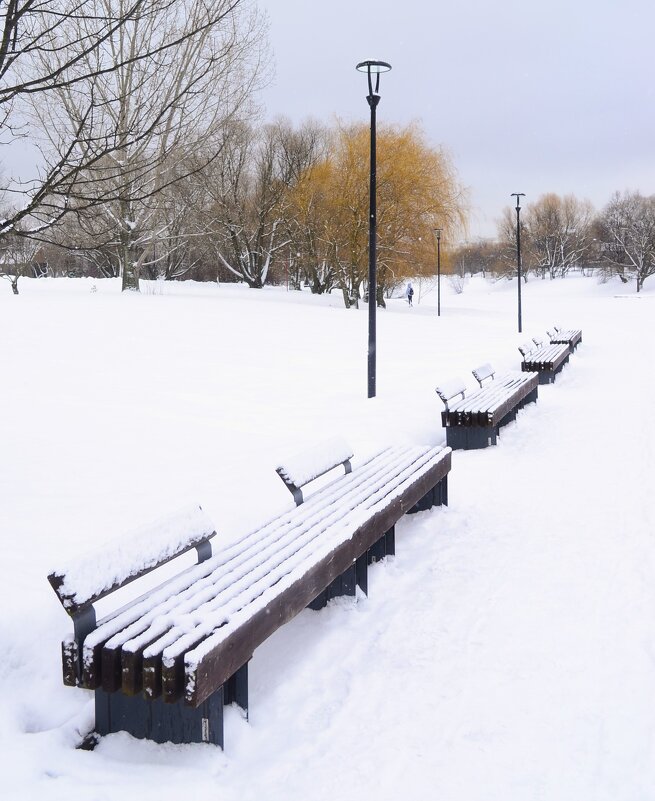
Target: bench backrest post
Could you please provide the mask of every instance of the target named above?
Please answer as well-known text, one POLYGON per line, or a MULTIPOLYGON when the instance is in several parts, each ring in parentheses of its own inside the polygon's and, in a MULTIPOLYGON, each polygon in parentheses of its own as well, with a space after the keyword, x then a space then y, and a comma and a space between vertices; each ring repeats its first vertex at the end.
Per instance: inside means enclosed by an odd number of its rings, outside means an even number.
POLYGON ((84 640, 96 627, 97 622, 95 608, 90 604, 76 611, 71 617, 73 622, 75 647, 75 674, 76 683, 81 682, 82 672, 82 659, 84 640))
POLYGON ((444 404, 447 412, 449 408, 449 402, 454 398, 459 396, 461 399, 465 399, 466 387, 463 381, 459 378, 455 378, 441 383, 435 390, 435 391, 444 404))
POLYGON ((212 557, 212 545, 210 539, 205 539, 197 543, 194 547, 196 549, 198 560, 198 564, 208 560, 212 557))
POLYGON ((327 473, 342 464, 346 474, 352 472, 351 460, 353 452, 349 445, 339 438, 335 438, 318 444, 310 451, 305 451, 290 457, 288 461, 276 468, 277 473, 291 493, 297 506, 303 503, 302 487, 327 473))
POLYGON ((482 387, 485 380, 493 381, 495 377, 495 371, 491 364, 485 363, 472 370, 472 372, 480 387, 482 387))

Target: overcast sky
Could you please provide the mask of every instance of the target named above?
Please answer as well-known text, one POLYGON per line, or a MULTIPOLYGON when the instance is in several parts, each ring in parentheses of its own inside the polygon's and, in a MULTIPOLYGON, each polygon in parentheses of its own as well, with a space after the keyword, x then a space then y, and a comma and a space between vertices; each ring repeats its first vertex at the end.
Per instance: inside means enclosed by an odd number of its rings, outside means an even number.
POLYGON ((527 203, 547 192, 572 193, 602 208, 615 190, 632 189, 655 195, 655 64, 653 42, 655 34, 655 4, 654 0, 454 0, 450 3, 425 0, 260 0, 259 5, 268 13, 276 73, 263 98, 270 118, 282 113, 297 122, 307 117, 369 122, 365 75, 355 72, 355 64, 368 58, 391 62, 392 71, 381 76, 378 121, 403 124, 419 119, 431 144, 444 146, 451 154, 461 182, 470 189, 471 213, 470 236, 495 236, 495 222, 513 192, 525 192, 527 203))

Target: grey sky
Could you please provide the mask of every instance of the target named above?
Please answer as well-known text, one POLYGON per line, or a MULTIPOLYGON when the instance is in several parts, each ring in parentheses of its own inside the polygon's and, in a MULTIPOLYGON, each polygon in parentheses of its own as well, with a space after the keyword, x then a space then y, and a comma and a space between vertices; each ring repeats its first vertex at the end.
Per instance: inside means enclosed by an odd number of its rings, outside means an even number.
POLYGON ((430 143, 448 148, 462 182, 469 187, 472 207, 470 235, 495 235, 495 220, 514 192, 526 192, 526 203, 546 192, 573 193, 601 207, 615 190, 636 189, 647 195, 655 193, 655 130, 653 46, 655 5, 651 0, 458 0, 448 3, 419 0, 260 0, 259 4, 268 14, 277 74, 264 95, 268 116, 283 114, 298 122, 306 117, 368 122, 365 76, 354 71, 356 62, 373 58, 391 62, 393 70, 381 77, 379 122, 404 123, 420 119, 430 143))

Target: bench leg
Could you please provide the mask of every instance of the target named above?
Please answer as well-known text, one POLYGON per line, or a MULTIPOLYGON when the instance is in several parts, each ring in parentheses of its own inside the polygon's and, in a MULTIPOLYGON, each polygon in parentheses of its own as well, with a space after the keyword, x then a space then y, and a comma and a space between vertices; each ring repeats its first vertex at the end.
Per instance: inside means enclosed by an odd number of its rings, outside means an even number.
POLYGON ((446 427, 446 439, 447 445, 454 449, 463 449, 467 450, 484 448, 490 445, 495 445, 497 440, 497 427, 489 426, 478 426, 462 427, 458 426, 456 427, 446 427))
POLYGON ((367 561, 369 565, 382 560, 386 556, 395 554, 395 527, 393 527, 376 541, 367 551, 367 561))
POLYGON ((395 526, 393 526, 384 534, 385 550, 385 556, 395 555, 395 526))
POLYGON ((353 562, 351 566, 333 580, 307 607, 316 611, 326 606, 327 602, 333 598, 344 596, 355 596, 358 580, 357 563, 353 562))
POLYGON ((438 506, 443 505, 448 506, 448 476, 446 475, 436 486, 434 489, 434 495, 435 499, 434 504, 438 506))
POLYGON ((325 607, 327 604, 328 597, 327 596, 327 590, 324 590, 316 596, 316 598, 308 604, 307 608, 312 610, 317 611, 325 607))
POLYGON ((235 702, 246 714, 246 720, 248 717, 248 662, 246 662, 223 684, 223 700, 225 706, 235 702))
POLYGON ((357 584, 365 595, 368 595, 368 564, 367 553, 364 553, 363 555, 356 559, 355 567, 356 573, 356 580, 357 584))
POLYGON ((306 607, 316 611, 326 606, 328 601, 333 598, 345 596, 355 596, 357 585, 367 596, 368 592, 368 565, 381 560, 387 556, 395 555, 395 526, 393 526, 372 545, 366 552, 356 559, 348 569, 338 576, 306 607))
POLYGON ((448 505, 447 475, 442 480, 424 495, 412 508, 407 511, 407 514, 414 514, 421 511, 429 510, 435 506, 448 505))
POLYGON ((468 449, 468 429, 457 426, 447 426, 446 429, 446 444, 454 450, 459 449, 468 449))
POLYGON ((168 705, 160 698, 150 700, 139 696, 128 696, 121 692, 108 693, 99 689, 95 691, 95 703, 96 717, 95 730, 98 735, 103 735, 124 731, 139 739, 148 739, 158 743, 172 742, 177 744, 192 743, 210 743, 223 747, 224 742, 223 719, 223 686, 197 708, 188 707, 183 700, 168 705))
POLYGON ((520 408, 522 408, 529 403, 533 402, 537 402, 538 398, 538 387, 536 387, 520 402, 520 408))

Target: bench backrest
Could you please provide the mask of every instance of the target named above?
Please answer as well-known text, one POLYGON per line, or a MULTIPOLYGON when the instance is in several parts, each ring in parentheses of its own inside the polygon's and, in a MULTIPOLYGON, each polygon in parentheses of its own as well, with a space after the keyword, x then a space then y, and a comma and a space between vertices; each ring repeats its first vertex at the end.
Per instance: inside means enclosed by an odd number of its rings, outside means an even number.
POLYGON ((529 340, 518 346, 519 351, 524 357, 528 354, 537 349, 537 344, 533 340, 529 340))
POLYGON ((495 375, 495 371, 491 364, 487 363, 479 366, 471 371, 481 387, 482 387, 485 380, 489 379, 493 380, 495 375))
POLYGON ((216 534, 213 525, 200 506, 195 506, 180 511, 172 516, 134 532, 88 555, 80 555, 52 572, 47 578, 66 611, 74 618, 82 610, 115 590, 148 573, 193 548, 198 549, 199 562, 211 557, 211 545, 208 540, 216 534))
POLYGON ((333 438, 317 444, 310 449, 304 450, 288 457, 286 461, 277 467, 276 471, 284 483, 291 492, 297 505, 300 505, 303 501, 302 487, 342 464, 346 473, 350 473, 352 469, 350 461, 353 455, 353 449, 341 438, 333 438))
POLYGON ((440 384, 435 391, 443 402, 447 411, 449 401, 458 396, 465 398, 466 386, 462 380, 458 378, 454 378, 440 384))

